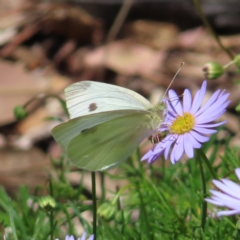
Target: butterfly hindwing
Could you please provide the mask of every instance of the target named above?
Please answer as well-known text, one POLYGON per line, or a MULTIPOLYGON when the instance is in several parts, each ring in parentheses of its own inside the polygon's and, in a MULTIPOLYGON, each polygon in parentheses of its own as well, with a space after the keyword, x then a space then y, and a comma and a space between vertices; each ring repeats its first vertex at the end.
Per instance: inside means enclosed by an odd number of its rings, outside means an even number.
POLYGON ((53 136, 58 141, 65 151, 70 161, 78 167, 92 171, 104 170, 119 164, 127 158, 137 147, 142 140, 152 134, 152 130, 149 124, 150 120, 150 116, 143 111, 127 111, 123 110, 121 111, 111 112, 111 115, 107 112, 81 117, 60 125, 62 129, 53 130, 53 136), (99 120, 97 124, 93 124, 98 114, 98 118, 103 120, 99 120), (113 116, 110 118, 106 116, 113 116))
POLYGON ((71 140, 85 130, 93 127, 104 122, 111 120, 117 117, 125 116, 126 114, 130 114, 130 112, 124 111, 119 111, 112 114, 107 112, 103 113, 89 115, 72 119, 64 123, 62 123, 53 128, 52 133, 52 134, 54 138, 66 152, 69 144, 71 140))

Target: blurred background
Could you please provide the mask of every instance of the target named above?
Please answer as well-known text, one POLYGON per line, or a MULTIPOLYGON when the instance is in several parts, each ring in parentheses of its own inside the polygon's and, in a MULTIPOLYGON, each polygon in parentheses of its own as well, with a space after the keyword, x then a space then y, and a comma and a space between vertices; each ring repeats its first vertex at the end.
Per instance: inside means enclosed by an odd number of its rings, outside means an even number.
MULTIPOLYGON (((59 116, 67 121, 67 117, 55 96, 63 97, 63 91, 65 87, 74 82, 87 79, 114 84, 128 88, 138 92, 153 102, 157 102, 163 94, 182 62, 186 62, 172 86, 180 96, 185 88, 190 88, 194 94, 205 79, 202 70, 204 64, 210 61, 216 61, 224 65, 232 60, 219 46, 214 39, 203 26, 195 7, 191 0, 89 0, 64 1, 2 0, 0 4, 0 165, 0 184, 5 187, 8 193, 13 194, 20 185, 27 184, 32 192, 37 185, 43 185, 51 168, 50 157, 57 158, 61 155, 61 150, 51 136, 51 129, 60 122, 55 119, 59 116), (22 120, 16 120, 13 109, 17 106, 23 106, 27 103, 28 116, 22 120)), ((236 0, 201 0, 200 4, 211 25, 220 37, 222 44, 234 54, 240 53, 240 2, 236 0)), ((239 145, 239 121, 234 108, 240 100, 238 83, 240 79, 234 68, 216 80, 208 82, 208 96, 217 89, 227 89, 231 94, 231 102, 228 113, 223 117, 228 120, 227 127, 233 135, 231 144, 239 145)), ((70 176, 73 185, 76 178, 70 176)))

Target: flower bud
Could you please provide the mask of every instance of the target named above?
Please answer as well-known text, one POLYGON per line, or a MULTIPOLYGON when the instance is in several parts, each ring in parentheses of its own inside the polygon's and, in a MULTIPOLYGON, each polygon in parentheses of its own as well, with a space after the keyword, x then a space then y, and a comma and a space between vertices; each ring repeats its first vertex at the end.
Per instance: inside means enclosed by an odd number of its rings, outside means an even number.
POLYGON ((99 206, 99 207, 97 212, 99 216, 103 218, 108 221, 111 221, 114 217, 116 213, 116 209, 115 208, 111 203, 107 202, 106 202, 99 206))
POLYGON ((240 112, 240 104, 239 102, 235 109, 237 112, 240 112))
POLYGON ((28 113, 24 107, 19 105, 17 106, 15 106, 14 111, 14 115, 17 120, 23 120, 28 114, 28 113))
POLYGON ((224 71, 223 66, 216 62, 210 62, 205 64, 202 70, 203 70, 204 74, 207 79, 212 79, 210 80, 216 79, 221 76, 223 75, 224 71))
POLYGON ((49 212, 53 210, 56 206, 56 202, 54 198, 50 196, 44 196, 40 198, 39 201, 39 205, 44 211, 49 212))
POLYGON ((130 212, 126 211, 118 211, 116 214, 115 218, 116 222, 120 223, 121 224, 127 224, 130 220, 131 215, 130 212))

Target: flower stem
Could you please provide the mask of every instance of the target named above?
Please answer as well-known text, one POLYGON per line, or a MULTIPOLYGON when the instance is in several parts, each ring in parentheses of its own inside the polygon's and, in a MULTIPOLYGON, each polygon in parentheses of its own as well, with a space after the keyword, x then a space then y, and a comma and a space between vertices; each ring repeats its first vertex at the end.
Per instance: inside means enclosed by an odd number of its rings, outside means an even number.
POLYGON ((206 221, 207 211, 207 203, 208 202, 204 201, 204 197, 205 198, 207 194, 206 188, 206 184, 204 174, 203 168, 201 160, 201 154, 200 156, 199 152, 198 150, 196 156, 199 163, 201 177, 202 181, 203 191, 203 196, 202 211, 201 224, 202 230, 204 230, 206 221))
POLYGON ((235 62, 234 60, 223 66, 224 69, 226 69, 236 63, 235 62))
MULTIPOLYGON (((121 211, 122 225, 121 234, 124 235, 125 227, 125 221, 124 212, 121 206, 120 196, 119 198, 118 196, 117 200, 118 211, 121 211)), ((119 189, 118 185, 116 189, 117 191, 117 195, 118 195, 119 189)))
POLYGON ((105 190, 105 186, 104 181, 105 183, 104 179, 105 181, 105 173, 104 172, 100 172, 100 176, 101 188, 101 203, 104 202, 106 195, 105 190))
POLYGON ((153 235, 150 228, 148 217, 145 206, 147 205, 145 204, 144 203, 143 197, 142 195, 140 186, 138 182, 136 182, 137 190, 139 195, 140 201, 141 205, 140 203, 142 213, 145 221, 146 226, 146 230, 148 238, 150 240, 154 239, 153 236, 153 235))
POLYGON ((53 224, 53 220, 54 222, 53 217, 53 210, 50 211, 50 217, 49 215, 50 219, 50 223, 51 235, 51 240, 54 240, 53 233, 53 227, 54 229, 53 224))
POLYGON ((223 45, 220 40, 219 36, 215 33, 213 29, 209 23, 205 15, 199 2, 199 0, 193 0, 193 2, 197 11, 198 11, 200 17, 205 26, 216 41, 222 50, 228 55, 230 59, 233 59, 234 57, 230 51, 226 48, 223 45))
POLYGON ((97 209, 96 192, 96 177, 95 172, 91 172, 92 182, 92 190, 93 206, 93 230, 94 240, 98 239, 97 238, 97 209))
POLYGON ((25 109, 29 106, 27 105, 29 105, 33 102, 37 100, 41 100, 43 101, 49 98, 56 98, 60 103, 62 107, 66 114, 67 115, 69 116, 68 109, 67 111, 66 103, 62 98, 57 95, 53 94, 39 94, 35 96, 26 102, 23 106, 25 109))
POLYGON ((205 154, 201 149, 197 149, 196 153, 197 151, 198 153, 204 161, 212 175, 213 179, 219 180, 218 179, 218 178, 215 172, 212 167, 211 163, 210 163, 208 158, 207 158, 205 154))
MULTIPOLYGON (((54 232, 53 234, 54 228, 54 222, 53 209, 51 209, 49 219, 50 217, 50 222, 51 236, 51 240, 55 239, 54 238, 54 232)), ((49 179, 49 186, 50 192, 50 196, 53 197, 53 188, 51 179, 49 179)))

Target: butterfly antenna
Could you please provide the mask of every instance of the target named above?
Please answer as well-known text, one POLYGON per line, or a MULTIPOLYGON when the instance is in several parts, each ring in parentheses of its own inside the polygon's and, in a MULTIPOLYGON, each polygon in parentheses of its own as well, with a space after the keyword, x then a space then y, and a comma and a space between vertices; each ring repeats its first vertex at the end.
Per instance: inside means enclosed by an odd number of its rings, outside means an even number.
POLYGON ((171 81, 163 96, 162 99, 165 98, 166 95, 168 91, 175 79, 178 74, 182 68, 184 64, 184 62, 182 62, 178 70, 171 81))

